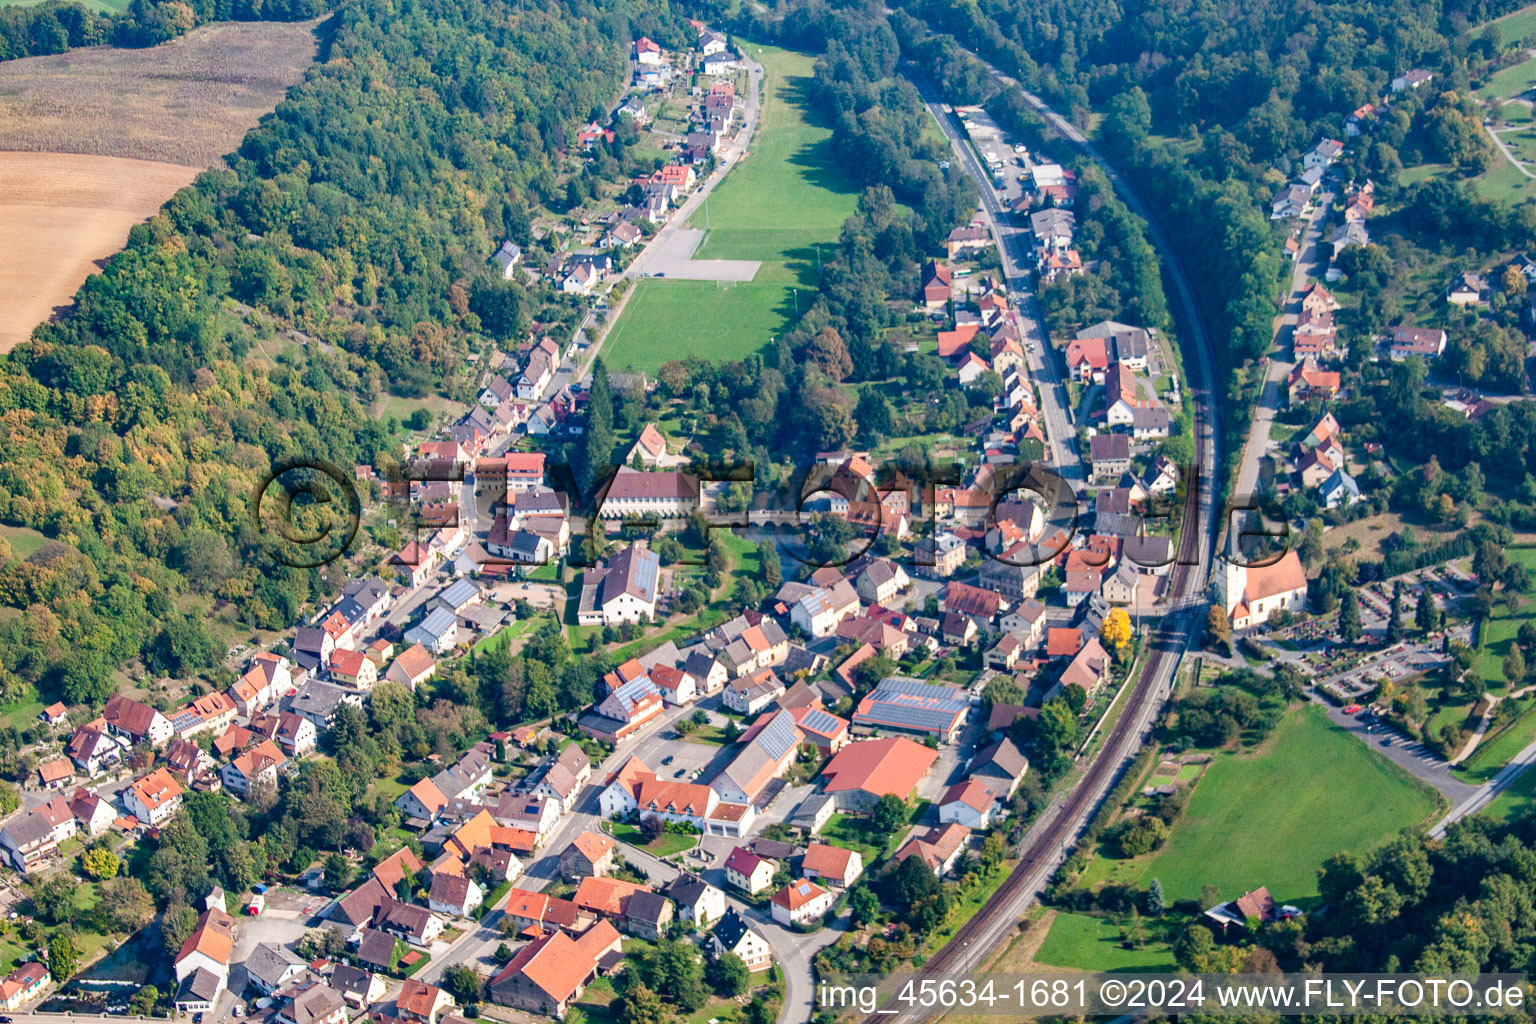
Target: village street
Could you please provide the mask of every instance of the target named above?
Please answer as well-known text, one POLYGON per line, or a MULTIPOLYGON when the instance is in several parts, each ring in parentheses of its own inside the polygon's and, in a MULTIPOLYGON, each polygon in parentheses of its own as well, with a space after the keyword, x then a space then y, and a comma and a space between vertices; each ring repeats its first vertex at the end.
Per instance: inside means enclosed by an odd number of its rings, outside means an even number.
POLYGON ((1286 327, 1295 325, 1303 296, 1326 261, 1321 237, 1324 220, 1334 196, 1325 190, 1314 201, 1312 212, 1302 232, 1289 292, 1281 315, 1275 320, 1273 341, 1260 394, 1253 409, 1250 429, 1244 448, 1233 493, 1237 507, 1249 505, 1259 486, 1262 460, 1269 448, 1271 426, 1277 412, 1285 402, 1285 382, 1295 363, 1285 358, 1280 346, 1286 342, 1284 335, 1286 327))

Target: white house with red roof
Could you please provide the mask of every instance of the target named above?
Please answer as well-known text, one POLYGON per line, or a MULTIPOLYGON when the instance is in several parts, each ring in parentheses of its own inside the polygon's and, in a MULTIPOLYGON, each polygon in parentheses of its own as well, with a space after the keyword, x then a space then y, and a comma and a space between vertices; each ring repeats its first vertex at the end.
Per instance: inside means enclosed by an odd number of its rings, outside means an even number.
POLYGON ((805 877, 843 888, 850 886, 863 874, 862 858, 858 851, 822 843, 810 843, 802 859, 802 872, 805 877))
POLYGON ((629 452, 627 461, 632 464, 638 460, 643 467, 649 469, 660 469, 671 468, 684 463, 683 459, 670 453, 666 440, 659 430, 656 424, 652 422, 646 424, 629 452))
POLYGON ((659 45, 647 37, 641 36, 635 43, 635 56, 636 62, 643 65, 658 66, 663 63, 662 51, 659 45))
POLYGON ((728 883, 752 895, 756 895, 768 888, 772 881, 777 867, 774 861, 759 856, 740 846, 732 848, 725 863, 725 876, 728 883))
POLYGON ((771 896, 770 907, 772 919, 783 926, 803 925, 819 919, 833 904, 833 893, 804 877, 791 883, 771 896))
POLYGON ((1000 804, 999 794, 985 782, 975 779, 968 779, 957 783, 946 790, 939 803, 939 819, 942 824, 957 823, 971 829, 984 829, 988 827, 996 815, 1000 804))
POLYGON ((292 686, 291 663, 284 657, 268 652, 263 652, 254 656, 246 673, 229 688, 228 695, 239 712, 248 717, 286 694, 292 686))
POLYGON ((159 826, 174 816, 181 806, 183 790, 167 768, 161 767, 137 780, 123 792, 122 799, 125 808, 141 822, 153 826, 159 826))

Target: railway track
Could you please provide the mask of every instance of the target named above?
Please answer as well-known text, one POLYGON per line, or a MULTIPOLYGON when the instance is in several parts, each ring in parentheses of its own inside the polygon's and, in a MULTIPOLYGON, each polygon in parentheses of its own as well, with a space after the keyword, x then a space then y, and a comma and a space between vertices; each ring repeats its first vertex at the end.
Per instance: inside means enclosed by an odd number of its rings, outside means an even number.
POLYGON ((1155 699, 1171 657, 1176 665, 1188 638, 1189 599, 1204 590, 1199 554, 1202 531, 1194 527, 1199 507, 1199 476, 1193 476, 1186 500, 1186 522, 1192 527, 1183 530, 1177 564, 1173 572, 1173 593, 1180 595, 1180 610, 1165 616, 1128 699, 1127 711, 1118 718, 1098 755, 1055 812, 1048 825, 1030 841, 1014 870, 978 913, 965 923, 943 949, 924 964, 923 975, 966 969, 961 960, 992 919, 1010 905, 1032 884, 1040 867, 1047 866, 1053 872, 1059 861, 1058 852, 1071 842, 1095 812, 1129 757, 1125 749, 1142 726, 1129 709, 1146 706, 1155 699))
MULTIPOLYGON (((1012 78, 987 65, 1003 85, 1019 88, 1031 105, 1045 114, 1061 134, 1102 167, 1131 210, 1148 224, 1150 239, 1160 254, 1173 287, 1170 297, 1187 349, 1195 461, 1188 471, 1184 515, 1169 591, 1170 610, 1163 617, 1121 713, 1079 780, 1044 811, 1026 836, 1018 864, 978 912, 965 922, 953 937, 914 974, 918 978, 978 971, 990 953, 1012 935, 1025 908, 1045 885, 1143 743, 1158 709, 1171 691, 1178 662, 1203 625, 1204 594, 1217 531, 1214 488, 1209 477, 1220 465, 1219 409, 1213 403, 1214 371, 1210 344, 1187 278, 1162 227, 1130 186, 1082 134, 1012 78)), ((935 1015, 930 1010, 866 1014, 863 1024, 909 1024, 935 1015)), ((966 161, 965 165, 985 197, 992 185, 966 161)))

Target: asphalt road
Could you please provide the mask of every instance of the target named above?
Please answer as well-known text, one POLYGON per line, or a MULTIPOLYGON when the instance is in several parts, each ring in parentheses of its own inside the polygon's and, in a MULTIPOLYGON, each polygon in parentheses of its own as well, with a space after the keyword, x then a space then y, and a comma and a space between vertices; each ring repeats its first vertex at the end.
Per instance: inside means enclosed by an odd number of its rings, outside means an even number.
MULTIPOLYGON (((781 926, 768 915, 736 898, 725 885, 723 867, 695 872, 726 893, 727 904, 752 923, 773 949, 775 959, 786 979, 786 993, 778 1024, 796 1024, 810 1020, 814 1012, 814 982, 813 961, 819 951, 837 940, 849 926, 846 914, 829 927, 813 933, 799 933, 781 926)), ((626 846, 622 852, 629 862, 642 868, 654 884, 661 886, 675 878, 679 871, 676 867, 632 846, 626 846)))
MULTIPOLYGON (((682 740, 673 736, 670 725, 701 707, 718 707, 718 695, 702 701, 667 711, 653 728, 620 744, 600 765, 594 766, 591 780, 578 799, 575 809, 563 818, 542 846, 542 856, 524 865, 524 872, 514 883, 517 887, 538 892, 559 878, 558 856, 583 830, 599 831, 598 796, 603 779, 632 756, 637 756, 654 769, 682 740)), ((836 940, 840 932, 834 928, 807 935, 786 930, 761 913, 727 894, 728 901, 752 920, 773 949, 775 960, 782 966, 789 986, 778 1024, 800 1024, 811 1019, 813 975, 810 964, 816 952, 836 940)), ((436 983, 450 966, 468 964, 485 973, 495 968, 493 952, 504 939, 498 927, 501 911, 494 910, 436 957, 417 977, 429 983, 436 983)), ((654 882, 662 884, 674 877, 678 869, 636 848, 626 845, 622 853, 631 863, 641 865, 654 882)), ((723 869, 698 866, 690 863, 690 867, 724 890, 723 869)))
POLYGON ((1295 364, 1283 358, 1278 345, 1284 328, 1295 324, 1304 293, 1322 265, 1321 234, 1324 217, 1334 196, 1325 191, 1316 200, 1312 215, 1303 231, 1285 310, 1277 319, 1265 379, 1252 414, 1252 422, 1232 493, 1243 503, 1257 493, 1262 459, 1268 448, 1271 424, 1282 403, 1283 384, 1295 364))
POLYGON ((945 113, 941 100, 926 80, 908 68, 906 72, 981 194, 982 210, 999 252, 1010 303, 1016 311, 1016 323, 1025 346, 1031 376, 1038 388, 1053 467, 1077 489, 1084 481, 1082 461, 1076 449, 1076 437, 1068 395, 1031 283, 1029 233, 1013 226, 987 172, 951 114, 945 113))
POLYGON ((1430 832, 1431 837, 1437 839, 1443 838, 1448 828, 1462 818, 1480 811, 1484 808, 1536 763, 1536 743, 1532 743, 1515 756, 1497 775, 1455 806, 1430 832))
MULTIPOLYGON (((1209 574, 1216 523, 1212 488, 1197 470, 1213 473, 1219 465, 1219 410, 1210 399, 1214 377, 1209 342, 1185 274, 1165 234, 1127 182, 1092 148, 1082 133, 1031 94, 1020 89, 1027 101, 1044 115, 1060 133, 1101 166, 1130 209, 1147 222, 1149 234, 1174 285, 1173 306, 1180 325, 1191 370, 1191 398, 1201 413, 1192 483, 1199 487, 1194 500, 1195 521, 1184 528, 1200 530, 1186 594, 1177 595, 1165 622, 1166 635, 1175 645, 1171 656, 1158 659, 1156 671, 1142 681, 1141 699, 1126 706, 1122 720, 1128 726, 1118 737, 1112 736, 1097 757, 1118 768, 1100 774, 1094 791, 1084 800, 1080 792, 1064 789, 1031 828, 1022 845, 1034 857, 1021 862, 1014 872, 1028 872, 1006 900, 984 907, 982 923, 971 929, 961 948, 945 947, 944 971, 973 972, 1014 933, 1018 921, 1034 901, 1120 773, 1146 740, 1155 714, 1168 697, 1183 653, 1199 630, 1206 602, 1203 595, 1209 574), (1063 827, 1059 820, 1070 796, 1075 817, 1063 827), (1059 831, 1064 838, 1052 850, 1041 849, 1041 844, 1059 831)), ((988 177, 964 146, 964 163, 984 196, 997 203, 988 177)), ((996 79, 1018 89, 1018 82, 987 65, 996 79)), ((940 117, 940 124, 954 142, 953 126, 940 117)), ((1003 248, 1005 267, 1014 256, 1011 248, 1003 248)), ((925 90, 923 97, 933 111, 934 94, 925 90)), ((922 92, 927 83, 916 83, 922 92)))

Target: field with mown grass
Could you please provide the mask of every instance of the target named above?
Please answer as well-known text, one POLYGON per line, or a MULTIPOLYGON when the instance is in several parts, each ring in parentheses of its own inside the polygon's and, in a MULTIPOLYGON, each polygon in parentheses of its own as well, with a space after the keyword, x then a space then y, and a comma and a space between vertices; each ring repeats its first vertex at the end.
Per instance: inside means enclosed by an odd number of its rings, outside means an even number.
POLYGON ((1121 927, 1110 919, 1069 912, 1058 912, 1043 943, 1035 954, 1035 961, 1042 964, 1098 972, 1172 970, 1176 964, 1166 939, 1147 927, 1148 934, 1142 949, 1128 948, 1121 940, 1121 927))
POLYGON ((1277 900, 1293 902, 1317 896, 1316 871, 1323 861, 1341 850, 1364 854, 1387 841, 1402 828, 1423 825, 1438 812, 1441 801, 1392 764, 1331 723, 1319 706, 1291 710, 1271 737, 1256 752, 1223 754, 1207 769, 1162 850, 1146 860, 1137 875, 1143 885, 1159 877, 1169 900, 1198 899, 1204 886, 1216 885, 1223 898, 1233 898, 1250 889, 1266 885, 1277 900))
MULTIPOLYGON (((694 355, 710 360, 738 359, 764 348, 772 337, 782 335, 813 300, 817 289, 817 244, 829 258, 844 220, 856 210, 857 186, 835 165, 830 148, 831 129, 813 119, 808 92, 815 58, 806 54, 751 44, 747 52, 764 67, 762 112, 747 156, 733 168, 708 199, 707 236, 695 256, 701 259, 759 260, 762 264, 752 282, 728 283, 642 279, 605 344, 604 357, 610 367, 653 371, 667 361, 694 355)), ((700 208, 688 226, 706 229, 706 213, 700 208)))

